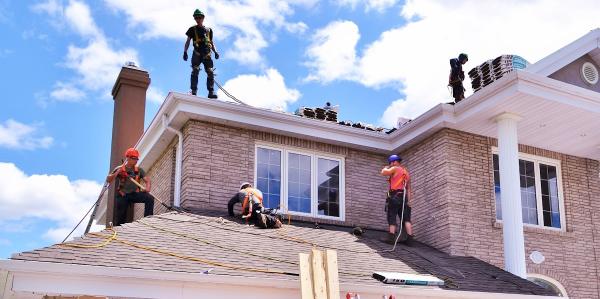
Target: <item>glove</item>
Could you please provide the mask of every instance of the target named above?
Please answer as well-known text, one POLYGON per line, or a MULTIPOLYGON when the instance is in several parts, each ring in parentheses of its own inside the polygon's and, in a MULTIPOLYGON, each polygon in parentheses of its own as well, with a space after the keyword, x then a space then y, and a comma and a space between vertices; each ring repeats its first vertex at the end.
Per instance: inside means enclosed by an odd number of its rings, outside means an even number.
POLYGON ((220 56, 218 52, 215 52, 215 59, 217 59, 218 60, 220 56))
POLYGON ((187 52, 184 52, 183 56, 183 60, 186 61, 188 60, 188 56, 187 52))

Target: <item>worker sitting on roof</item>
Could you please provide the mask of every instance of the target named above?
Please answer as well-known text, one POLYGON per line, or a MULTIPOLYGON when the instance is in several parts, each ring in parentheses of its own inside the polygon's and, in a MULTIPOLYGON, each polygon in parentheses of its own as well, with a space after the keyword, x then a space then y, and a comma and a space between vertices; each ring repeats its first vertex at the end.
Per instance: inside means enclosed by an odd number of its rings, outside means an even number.
POLYGON ((191 92, 192 96, 197 94, 198 76, 200 69, 200 64, 203 64, 207 75, 206 85, 208 90, 208 98, 217 98, 217 96, 214 92, 214 65, 211 56, 211 51, 215 53, 215 59, 219 59, 219 55, 214 44, 213 37, 213 33, 212 29, 203 25, 203 23, 205 16, 203 12, 198 9, 192 14, 196 22, 196 25, 189 28, 186 33, 187 39, 184 46, 184 53, 183 57, 184 61, 188 60, 187 50, 192 39, 194 48, 191 61, 192 72, 190 82, 191 92))
POLYGON ((397 155, 391 155, 388 159, 389 165, 382 168, 381 175, 389 176, 389 189, 386 202, 387 208, 387 218, 389 226, 389 234, 383 241, 390 243, 394 243, 396 230, 396 216, 401 217, 401 228, 398 234, 402 234, 402 227, 404 227, 407 234, 406 242, 407 244, 413 239, 413 234, 411 220, 412 194, 411 193, 410 176, 407 170, 399 163, 403 160, 397 155))
POLYGON ((468 57, 467 54, 462 53, 456 58, 450 59, 451 72, 450 73, 448 86, 452 86, 452 94, 455 100, 455 103, 457 103, 463 99, 464 99, 464 95, 465 89, 463 86, 463 81, 465 77, 464 71, 462 69, 462 65, 468 61, 468 57))
POLYGON ((154 199, 150 193, 151 183, 145 172, 142 168, 137 166, 137 162, 139 158, 139 152, 133 148, 129 148, 125 153, 126 160, 122 165, 118 166, 107 176, 106 180, 109 184, 116 178, 118 178, 117 183, 115 197, 115 204, 116 226, 126 223, 127 213, 127 209, 131 203, 144 203, 144 217, 153 215, 154 203, 154 199), (131 180, 135 180, 139 185, 143 181, 145 184, 143 189, 131 180))
POLYGON ((257 227, 264 228, 281 228, 281 222, 276 216, 271 214, 270 210, 263 208, 263 195, 261 191, 252 187, 251 183, 245 182, 240 187, 240 191, 229 200, 228 207, 228 212, 230 216, 234 216, 233 208, 236 203, 241 202, 242 204, 242 218, 254 222, 257 227))

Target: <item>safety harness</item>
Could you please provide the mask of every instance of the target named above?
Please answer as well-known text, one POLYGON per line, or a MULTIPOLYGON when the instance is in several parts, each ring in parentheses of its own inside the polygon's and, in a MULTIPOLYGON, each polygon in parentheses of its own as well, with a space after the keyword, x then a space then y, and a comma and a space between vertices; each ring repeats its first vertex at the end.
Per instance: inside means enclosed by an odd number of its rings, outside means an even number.
POLYGON ((242 206, 242 212, 246 211, 246 208, 248 208, 248 213, 245 217, 249 217, 252 215, 253 209, 252 211, 254 203, 259 203, 262 207, 263 200, 262 195, 261 197, 260 193, 256 192, 256 189, 250 188, 246 188, 246 195, 243 201, 242 206))
MULTIPOLYGON (((119 184, 117 188, 117 192, 122 196, 125 196, 125 194, 121 189, 121 188, 127 181, 130 176, 125 166, 123 164, 120 168, 117 176, 119 180, 119 184)), ((139 183, 140 183, 140 173, 139 168, 136 164, 134 167, 134 175, 133 179, 139 183)), ((139 186, 137 189, 136 187, 136 192, 140 191, 139 186)))
POLYGON ((195 50, 201 48, 202 43, 207 50, 208 48, 208 50, 204 57, 206 58, 210 58, 211 49, 212 47, 212 43, 210 33, 212 32, 211 28, 202 26, 204 30, 204 34, 200 35, 198 33, 198 26, 194 26, 194 35, 195 33, 194 44, 195 51, 200 57, 202 54, 195 50))

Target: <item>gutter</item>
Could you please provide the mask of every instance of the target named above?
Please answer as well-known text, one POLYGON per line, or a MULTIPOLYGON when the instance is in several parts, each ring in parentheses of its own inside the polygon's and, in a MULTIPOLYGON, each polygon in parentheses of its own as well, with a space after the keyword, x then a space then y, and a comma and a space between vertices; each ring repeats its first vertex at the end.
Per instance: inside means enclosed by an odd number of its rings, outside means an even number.
MULTIPOLYGON (((276 295, 282 292, 300 294, 300 281, 296 280, 252 277, 248 276, 221 275, 124 268, 15 260, 0 260, 0 269, 8 272, 8 279, 12 280, 12 288, 7 291, 19 294, 35 292, 39 294, 63 292, 71 295, 98 290, 102 295, 116 296, 125 289, 128 297, 185 298, 174 294, 193 292, 206 288, 230 289, 254 287, 261 288, 276 295), (163 296, 159 294, 169 294, 163 296)), ((479 299, 484 297, 491 299, 530 299, 559 298, 552 296, 545 296, 469 291, 446 290, 435 287, 409 286, 394 286, 382 284, 358 284, 340 283, 340 289, 341 293, 352 292, 359 292, 363 298, 381 298, 381 294, 395 294, 398 298, 445 299, 453 298, 460 299, 479 299)))
POLYGON ((179 209, 181 202, 181 189, 182 167, 182 163, 183 141, 183 136, 182 132, 169 126, 167 120, 167 114, 165 113, 162 117, 162 123, 164 128, 169 131, 175 133, 178 137, 178 143, 176 153, 175 169, 174 190, 174 201, 173 206, 179 209))

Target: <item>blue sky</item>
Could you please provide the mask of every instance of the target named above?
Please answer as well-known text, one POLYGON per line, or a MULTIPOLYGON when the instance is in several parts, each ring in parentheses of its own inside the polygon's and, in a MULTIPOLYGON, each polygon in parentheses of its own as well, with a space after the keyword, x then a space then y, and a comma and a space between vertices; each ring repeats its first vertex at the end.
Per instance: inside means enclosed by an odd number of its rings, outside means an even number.
MULTIPOLYGON (((2 92, 0 115, 0 258, 8 257, 11 253, 48 245, 61 240, 95 200, 108 169, 113 105, 110 90, 121 65, 127 61, 134 61, 149 72, 152 80, 146 111, 147 122, 152 119, 168 91, 188 92, 190 66, 181 59, 186 29, 194 24, 191 14, 196 7, 208 14, 205 23, 214 30, 216 44, 223 58, 215 61, 219 81, 235 96, 255 106, 293 111, 300 106, 321 106, 327 101, 340 105, 340 119, 366 122, 391 128, 399 116, 414 118, 438 103, 450 101, 446 85, 449 59, 464 51, 471 57, 466 69, 501 54, 519 54, 533 63, 598 26, 595 14, 600 8, 597 1, 450 1, 340 0, 322 1, 310 0, 180 1, 176 4, 165 1, 70 0, 22 1, 0 0, 0 85, 2 92)), ((202 71, 199 92, 205 94, 202 71)))

